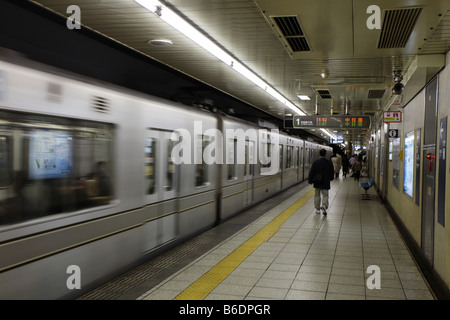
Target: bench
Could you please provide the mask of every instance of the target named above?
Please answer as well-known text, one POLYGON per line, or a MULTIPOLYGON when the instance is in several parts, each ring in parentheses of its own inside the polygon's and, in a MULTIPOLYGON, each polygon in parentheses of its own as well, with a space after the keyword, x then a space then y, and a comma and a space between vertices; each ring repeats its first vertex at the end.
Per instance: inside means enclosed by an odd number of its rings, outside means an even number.
POLYGON ((364 188, 365 192, 366 193, 362 195, 362 200, 370 200, 370 198, 367 192, 372 186, 374 181, 374 175, 372 175, 369 180, 368 182, 360 182, 359 185, 362 188, 364 188))

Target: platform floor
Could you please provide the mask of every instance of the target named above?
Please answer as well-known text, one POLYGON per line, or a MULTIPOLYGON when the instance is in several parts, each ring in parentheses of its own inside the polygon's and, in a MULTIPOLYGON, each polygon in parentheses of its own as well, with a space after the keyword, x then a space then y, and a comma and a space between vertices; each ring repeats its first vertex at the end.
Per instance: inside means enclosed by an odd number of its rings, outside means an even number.
MULTIPOLYGON (((435 296, 421 273, 395 225, 373 189, 368 190, 372 200, 362 200, 363 189, 351 178, 340 178, 332 182, 329 196, 330 206, 327 216, 316 214, 313 205, 314 189, 305 183, 301 187, 296 187, 277 197, 278 203, 273 205, 273 199, 252 209, 260 212, 262 207, 268 209, 238 230, 227 227, 227 223, 235 227, 234 219, 221 225, 222 237, 219 242, 200 248, 196 239, 191 240, 194 250, 189 255, 189 243, 163 254, 159 260, 170 261, 166 268, 159 266, 157 272, 143 281, 139 281, 126 292, 108 298, 117 299, 169 300, 175 299, 190 300, 249 300, 262 299, 295 300, 299 299, 328 300, 342 299, 359 300, 381 299, 386 300, 434 300, 435 296), (375 272, 368 266, 374 266, 380 272, 375 272), (180 250, 188 253, 178 257, 180 250), (378 284, 381 288, 368 288, 378 284)), ((133 277, 140 278, 156 265, 150 262, 136 270, 83 297, 87 299, 106 298, 98 292, 113 291, 125 281, 129 287, 133 277)), ((221 237, 215 229, 204 234, 213 233, 216 240, 221 237)), ((363 177, 360 182, 368 179, 363 177)))

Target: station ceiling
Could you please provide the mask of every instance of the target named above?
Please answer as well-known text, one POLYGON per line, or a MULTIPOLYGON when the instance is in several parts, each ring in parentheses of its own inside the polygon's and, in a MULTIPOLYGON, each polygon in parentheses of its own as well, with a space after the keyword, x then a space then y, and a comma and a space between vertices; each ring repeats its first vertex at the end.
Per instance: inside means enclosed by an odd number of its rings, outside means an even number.
MULTIPOLYGON (((307 115, 369 115, 373 124, 380 121, 382 110, 402 108, 443 66, 445 54, 450 48, 450 1, 446 0, 229 0, 168 0, 159 2, 176 13, 274 88, 307 115), (401 96, 391 94, 396 70, 402 74, 405 90, 401 96), (307 96, 310 100, 300 100, 299 95, 307 96)), ((279 119, 290 119, 295 112, 238 73, 168 24, 160 17, 133 0, 35 0, 34 2, 65 17, 71 16, 72 11, 68 11, 69 6, 76 5, 80 8, 81 28, 88 28, 239 99, 279 119), (160 41, 153 45, 151 40, 170 40, 171 46, 160 41)), ((368 129, 330 129, 331 133, 339 138, 361 144, 368 140, 370 133, 368 129)), ((310 132, 317 136, 325 134, 317 130, 310 132)))

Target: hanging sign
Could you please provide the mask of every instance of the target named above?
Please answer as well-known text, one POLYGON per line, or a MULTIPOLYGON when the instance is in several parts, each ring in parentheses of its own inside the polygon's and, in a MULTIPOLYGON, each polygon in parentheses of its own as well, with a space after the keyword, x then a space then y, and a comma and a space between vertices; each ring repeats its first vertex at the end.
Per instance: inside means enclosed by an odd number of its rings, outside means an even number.
POLYGON ((294 128, 346 128, 351 129, 370 128, 370 116, 352 116, 348 115, 334 116, 320 116, 315 115, 313 116, 294 116, 293 119, 293 124, 292 124, 294 128))
POLYGON ((402 112, 400 111, 384 111, 383 114, 383 122, 386 123, 401 123, 402 121, 402 112))

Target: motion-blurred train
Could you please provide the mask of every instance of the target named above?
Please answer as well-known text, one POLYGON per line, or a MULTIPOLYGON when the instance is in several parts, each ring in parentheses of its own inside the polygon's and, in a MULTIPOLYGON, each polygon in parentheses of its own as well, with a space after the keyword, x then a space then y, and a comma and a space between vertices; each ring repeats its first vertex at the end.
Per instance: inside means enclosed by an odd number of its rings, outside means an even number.
POLYGON ((171 150, 178 143, 170 138, 175 130, 182 128, 188 131, 197 143, 192 145, 192 155, 204 151, 212 139, 207 134, 209 128, 224 132, 228 129, 260 130, 255 124, 175 103, 103 83, 30 62, 26 64, 0 60, 0 299, 48 299, 77 297, 88 288, 144 260, 174 243, 181 242, 239 213, 244 209, 304 180, 308 175, 312 161, 318 157, 318 150, 324 148, 331 154, 332 148, 278 133, 278 145, 270 139, 261 140, 249 135, 244 141, 244 162, 239 164, 235 161, 238 155, 238 138, 223 142, 224 164, 175 164, 171 150), (279 170, 274 174, 264 174, 270 164, 254 161, 259 147, 269 157, 274 148, 279 148, 279 170), (80 269, 81 289, 69 286, 72 266, 80 269), (195 132, 194 124, 200 120, 203 132, 195 132))

